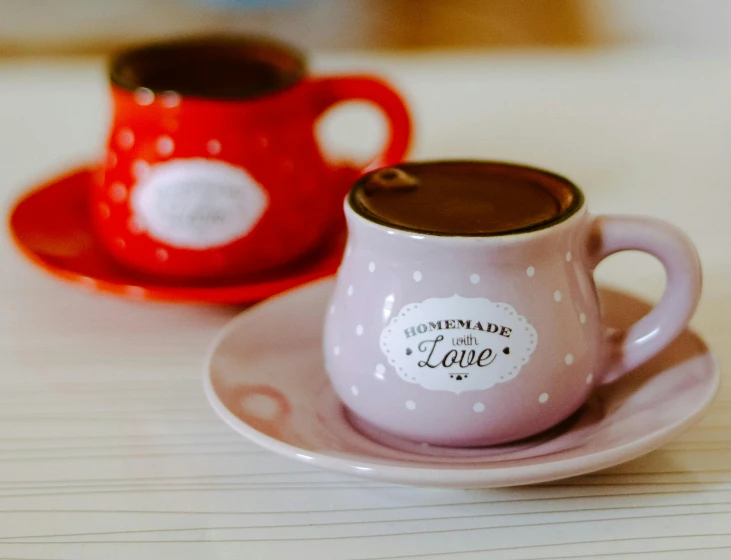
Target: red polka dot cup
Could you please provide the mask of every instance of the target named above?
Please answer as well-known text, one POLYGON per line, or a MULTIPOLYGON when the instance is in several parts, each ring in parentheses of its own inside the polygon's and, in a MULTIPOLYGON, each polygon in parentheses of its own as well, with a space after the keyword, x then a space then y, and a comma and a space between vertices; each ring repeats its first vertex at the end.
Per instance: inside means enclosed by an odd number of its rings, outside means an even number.
MULTIPOLYGON (((548 172, 522 166, 485 162, 441 162, 400 165, 393 169, 368 174, 356 183, 345 204, 349 241, 326 316, 323 347, 325 368, 353 423, 369 435, 384 433, 417 442, 448 446, 483 446, 521 439, 543 431, 570 417, 588 398, 593 388, 623 376, 659 352, 681 332, 697 306, 702 279, 696 251, 690 241, 675 227, 651 218, 590 215, 580 190, 568 180, 548 172), (389 180, 404 172, 407 180, 399 187, 415 189, 438 169, 450 191, 459 187, 461 173, 470 173, 478 185, 491 183, 500 175, 542 189, 556 199, 556 212, 547 219, 518 228, 489 233, 453 233, 405 225, 383 215, 405 201, 398 192, 378 216, 363 204, 361 194, 372 179, 387 171, 389 180), (667 286, 661 302, 626 332, 609 332, 603 324, 593 277, 594 268, 607 256, 623 250, 639 250, 654 256, 665 266, 667 286)), ((447 194, 437 216, 468 214, 448 204, 447 194)))
POLYGON ((323 155, 315 135, 315 123, 329 109, 340 102, 363 101, 376 105, 386 116, 389 134, 383 151, 364 168, 398 162, 407 151, 411 129, 408 111, 402 98, 382 80, 364 76, 309 77, 303 57, 286 45, 255 39, 207 39, 179 41, 147 46, 121 54, 112 61, 110 75, 114 111, 103 178, 92 192, 92 211, 97 232, 108 252, 122 264, 154 275, 192 279, 222 277, 270 269, 288 263, 319 245, 337 222, 347 187, 359 171, 334 164, 323 155))

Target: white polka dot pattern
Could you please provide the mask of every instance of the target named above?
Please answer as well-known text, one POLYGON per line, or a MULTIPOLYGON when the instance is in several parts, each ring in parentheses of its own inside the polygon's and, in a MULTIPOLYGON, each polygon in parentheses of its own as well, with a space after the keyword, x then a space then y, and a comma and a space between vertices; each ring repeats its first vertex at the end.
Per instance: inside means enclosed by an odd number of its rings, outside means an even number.
POLYGON ((143 160, 135 160, 132 165, 132 173, 134 177, 138 180, 142 180, 148 176, 150 171, 150 167, 149 163, 143 160))
POLYGON ((98 207, 98 209, 100 216, 104 219, 105 219, 109 218, 111 213, 110 210, 109 205, 105 203, 100 203, 98 207))
POLYGON ((119 130, 116 138, 119 146, 121 148, 124 150, 128 150, 132 148, 135 142, 135 137, 133 132, 128 128, 123 128, 119 130))
POLYGON ((208 141, 206 146, 209 154, 214 155, 218 155, 221 151, 222 147, 220 141, 213 139, 208 141))
POLYGON ((155 100, 155 96, 151 89, 146 88, 142 87, 138 88, 134 91, 134 96, 135 102, 139 105, 144 106, 148 106, 152 104, 155 100))
POLYGON ((156 143, 156 148, 158 153, 162 156, 166 157, 172 154, 175 147, 174 142, 170 136, 161 136, 156 143))
POLYGON ((116 203, 120 203, 124 202, 127 198, 127 189, 124 184, 119 182, 115 182, 110 186, 109 195, 111 200, 116 203))
POLYGON ((161 102, 163 106, 167 108, 171 108, 179 106, 181 100, 179 95, 174 91, 166 91, 161 94, 161 102))
POLYGON ((143 231, 143 227, 138 219, 132 216, 128 222, 128 228, 131 233, 136 235, 141 233, 143 231))

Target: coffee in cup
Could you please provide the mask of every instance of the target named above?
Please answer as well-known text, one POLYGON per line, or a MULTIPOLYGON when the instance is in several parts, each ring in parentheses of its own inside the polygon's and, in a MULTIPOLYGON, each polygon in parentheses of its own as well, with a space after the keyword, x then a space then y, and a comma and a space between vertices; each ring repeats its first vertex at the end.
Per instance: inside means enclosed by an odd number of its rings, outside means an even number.
POLYGON ((575 195, 560 177, 551 178, 550 174, 529 168, 516 168, 499 164, 476 165, 472 162, 453 162, 428 165, 404 164, 397 168, 387 168, 362 178, 354 187, 350 202, 359 212, 377 222, 407 230, 442 235, 492 235, 534 228, 553 219, 570 206, 575 195))

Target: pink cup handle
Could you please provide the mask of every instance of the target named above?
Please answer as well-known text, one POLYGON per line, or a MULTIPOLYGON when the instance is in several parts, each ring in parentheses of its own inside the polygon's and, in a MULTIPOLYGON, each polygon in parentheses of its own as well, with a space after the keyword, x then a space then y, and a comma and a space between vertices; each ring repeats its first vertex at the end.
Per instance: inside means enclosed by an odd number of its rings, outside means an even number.
POLYGON ((658 304, 645 316, 627 330, 609 333, 610 353, 601 384, 610 383, 634 369, 658 353, 677 337, 689 321, 699 302, 702 280, 699 260, 696 250, 687 236, 674 226, 660 220, 648 218, 616 216, 599 216, 594 220, 591 238, 594 243, 591 252, 592 270, 607 256, 626 250, 640 250, 655 257, 664 265, 666 276, 666 288, 658 304))

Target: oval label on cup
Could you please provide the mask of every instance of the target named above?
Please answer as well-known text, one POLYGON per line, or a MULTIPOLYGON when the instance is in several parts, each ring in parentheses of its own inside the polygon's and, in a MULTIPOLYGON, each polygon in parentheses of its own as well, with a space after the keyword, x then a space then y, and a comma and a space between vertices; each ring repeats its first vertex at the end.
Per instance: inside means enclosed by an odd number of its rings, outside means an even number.
POLYGON ((483 298, 465 298, 455 295, 448 298, 431 298, 420 303, 406 304, 383 330, 380 339, 380 347, 399 376, 405 381, 418 384, 427 389, 461 393, 467 391, 488 389, 499 383, 508 382, 517 376, 536 348, 538 338, 535 328, 511 306, 505 303, 495 303, 483 298))
POLYGON ((130 199, 133 216, 139 227, 151 237, 173 247, 200 250, 226 245, 248 234, 260 219, 266 209, 268 201, 266 192, 244 169, 219 161, 200 159, 178 159, 152 166, 133 188, 130 199))

